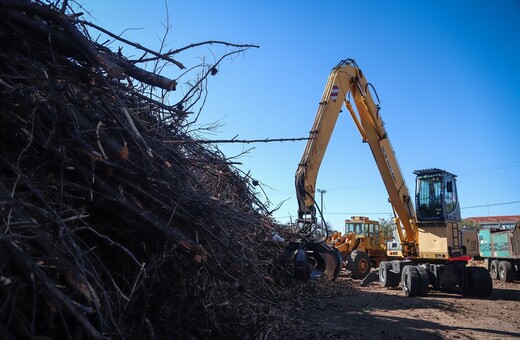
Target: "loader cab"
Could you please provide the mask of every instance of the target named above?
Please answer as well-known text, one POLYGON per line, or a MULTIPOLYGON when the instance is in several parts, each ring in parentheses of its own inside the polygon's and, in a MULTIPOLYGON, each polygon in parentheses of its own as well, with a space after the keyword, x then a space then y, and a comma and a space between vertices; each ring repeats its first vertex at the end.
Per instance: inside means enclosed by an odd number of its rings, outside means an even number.
POLYGON ((344 234, 354 233, 357 237, 361 236, 376 237, 379 233, 379 222, 370 220, 368 217, 358 216, 352 216, 352 218, 345 220, 344 234))
POLYGON ((456 175, 450 173, 446 171, 438 169, 426 169, 414 171, 416 175, 416 211, 418 220, 426 222, 431 221, 460 221, 460 209, 456 186, 456 175))
POLYGON ((364 245, 365 248, 369 248, 376 249, 384 246, 387 240, 391 239, 391 236, 384 232, 379 222, 380 221, 371 220, 367 217, 359 216, 352 216, 351 219, 345 220, 344 231, 344 235, 352 234, 354 239, 364 239, 365 244, 364 245))

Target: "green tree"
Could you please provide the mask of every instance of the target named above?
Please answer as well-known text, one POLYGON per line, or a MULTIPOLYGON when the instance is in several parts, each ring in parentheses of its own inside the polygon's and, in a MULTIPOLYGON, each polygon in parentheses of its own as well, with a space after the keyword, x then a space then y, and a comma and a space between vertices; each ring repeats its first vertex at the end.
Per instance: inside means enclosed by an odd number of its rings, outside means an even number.
POLYGON ((394 219, 391 217, 387 218, 379 218, 379 221, 381 229, 384 235, 388 236, 392 236, 394 235, 395 225, 394 219))
POLYGON ((467 219, 463 219, 461 222, 461 226, 462 228, 466 228, 481 229, 481 225, 474 221, 475 220, 467 219))

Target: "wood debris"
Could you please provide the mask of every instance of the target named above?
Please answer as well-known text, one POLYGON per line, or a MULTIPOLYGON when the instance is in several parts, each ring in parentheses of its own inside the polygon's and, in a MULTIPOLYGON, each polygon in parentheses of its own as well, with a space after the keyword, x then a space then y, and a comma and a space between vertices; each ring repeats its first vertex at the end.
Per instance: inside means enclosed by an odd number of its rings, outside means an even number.
MULTIPOLYGON (((197 138, 188 133, 190 107, 202 96, 200 83, 193 84, 181 101, 167 105, 156 93, 174 91, 182 77, 176 80, 154 73, 90 38, 85 28, 90 24, 68 7, 68 1, 0 0, 0 339, 17 339, 39 337, 58 339, 163 339, 248 338, 263 337, 281 328, 286 310, 275 301, 286 293, 274 270, 273 259, 281 248, 271 237, 279 227, 268 218, 267 208, 256 197, 251 178, 239 172, 213 144, 192 142, 197 138)), ((170 63, 180 68, 185 67, 175 59, 176 51, 161 54, 137 45, 145 54, 141 61, 170 63)), ((227 44, 240 53, 252 46, 227 44)), ((213 66, 207 68, 199 80, 215 72, 213 66)))

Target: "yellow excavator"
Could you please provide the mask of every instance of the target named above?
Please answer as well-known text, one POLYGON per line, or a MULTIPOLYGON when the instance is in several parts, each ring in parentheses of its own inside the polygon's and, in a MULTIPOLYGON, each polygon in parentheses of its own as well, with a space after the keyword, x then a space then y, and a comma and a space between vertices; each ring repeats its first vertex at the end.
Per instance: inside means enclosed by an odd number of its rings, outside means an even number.
POLYGON ((415 171, 416 179, 415 198, 410 195, 382 120, 379 104, 375 103, 371 91, 376 92, 354 60, 347 59, 340 62, 330 73, 302 159, 296 172, 296 194, 298 202, 298 224, 303 236, 300 242, 291 242, 285 249, 281 259, 294 277, 298 279, 313 277, 310 273, 317 271, 319 277, 328 271, 333 279, 341 266, 333 249, 321 241, 309 237, 316 228, 315 185, 319 168, 338 117, 344 104, 347 108, 364 142, 369 146, 387 191, 394 214, 396 229, 401 246, 402 258, 381 261, 375 275, 365 278, 368 282, 375 276, 383 287, 397 287, 400 283, 406 296, 425 296, 430 289, 451 292, 459 292, 476 297, 489 296, 492 291, 492 280, 486 268, 467 266, 469 259, 478 254, 475 231, 461 230, 460 225, 461 217, 456 185, 456 175, 444 170, 433 168, 415 171))

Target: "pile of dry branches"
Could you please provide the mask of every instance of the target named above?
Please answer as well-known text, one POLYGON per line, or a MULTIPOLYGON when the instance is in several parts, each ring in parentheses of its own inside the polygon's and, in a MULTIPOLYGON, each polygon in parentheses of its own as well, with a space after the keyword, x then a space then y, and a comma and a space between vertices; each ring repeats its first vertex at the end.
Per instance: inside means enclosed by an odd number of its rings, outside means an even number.
MULTIPOLYGON (((56 339, 149 338, 246 338, 264 334, 277 327, 274 298, 279 292, 270 275, 271 259, 278 249, 270 240, 275 226, 267 217, 266 209, 256 196, 249 177, 241 174, 212 144, 200 143, 186 132, 194 102, 204 97, 204 81, 216 70, 215 65, 206 67, 180 100, 170 106, 162 99, 167 92, 174 91, 181 78, 174 80, 146 70, 144 62, 169 63, 184 68, 174 57, 179 50, 161 54, 135 45, 144 52, 140 60, 130 60, 90 38, 86 27, 96 28, 69 8, 67 1, 0 0, 0 339, 43 337, 56 339)), ((230 45, 237 54, 253 46, 230 45)), ((114 36, 121 43, 130 43, 114 36)))

